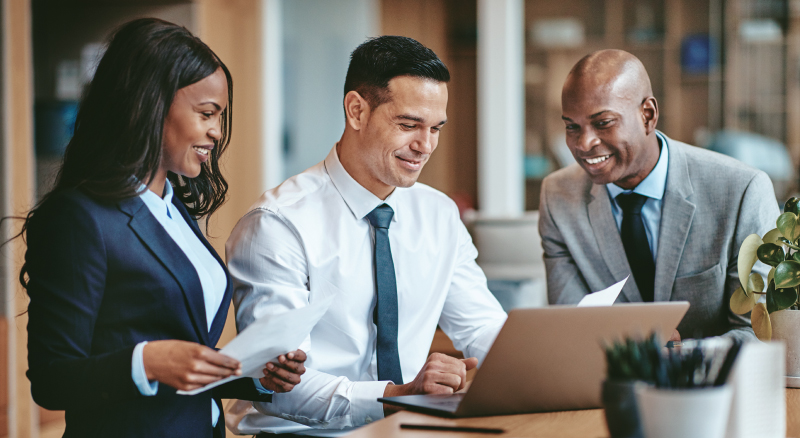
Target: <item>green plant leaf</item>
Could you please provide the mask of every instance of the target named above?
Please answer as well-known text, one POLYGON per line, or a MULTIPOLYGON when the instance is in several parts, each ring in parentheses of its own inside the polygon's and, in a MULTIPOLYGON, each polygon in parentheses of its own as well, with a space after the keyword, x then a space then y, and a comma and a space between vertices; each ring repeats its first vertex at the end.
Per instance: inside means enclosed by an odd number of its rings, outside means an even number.
POLYGON ((751 321, 752 327, 758 339, 764 342, 770 341, 772 336, 772 331, 770 318, 765 303, 757 303, 754 307, 751 316, 751 321))
POLYGON ((787 288, 794 287, 800 284, 800 262, 792 260, 781 262, 776 268, 774 279, 776 288, 787 288))
MULTIPOLYGON (((796 261, 800 262, 800 252, 796 252, 792 254, 791 259, 795 260, 796 261)), ((788 261, 788 258, 787 259, 788 261)))
POLYGON ((791 197, 786 202, 784 206, 784 212, 791 212, 796 215, 800 215, 800 199, 796 197, 791 197))
POLYGON ((758 247, 757 252, 758 259, 762 262, 766 264, 774 267, 784 261, 785 255, 782 247, 776 244, 772 243, 764 243, 758 247))
POLYGON ((741 285, 745 290, 747 286, 746 284, 752 269, 757 259, 757 251, 759 246, 763 244, 762 239, 756 234, 751 234, 744 240, 740 248, 738 258, 738 273, 741 285))
POLYGON ((771 268, 768 274, 767 280, 767 284, 769 284, 773 281, 774 275, 776 268, 774 267, 772 268, 771 268))
POLYGON ((731 297, 730 302, 730 307, 733 312, 740 315, 751 311, 755 305, 759 295, 752 293, 748 294, 740 287, 738 287, 731 297))
POLYGON ((795 288, 789 288, 779 289, 769 288, 766 297, 767 312, 771 313, 791 307, 796 302, 798 295, 795 288))
POLYGON ((765 234, 762 239, 764 243, 779 243, 778 239, 782 236, 780 232, 776 227, 765 234))
POLYGON ((777 228, 785 238, 794 243, 800 235, 800 224, 798 224, 798 217, 795 213, 787 212, 779 216, 776 222, 777 228))
POLYGON ((756 273, 751 273, 750 277, 749 277, 746 291, 748 295, 752 295, 752 291, 760 292, 764 292, 764 281, 760 274, 756 273))

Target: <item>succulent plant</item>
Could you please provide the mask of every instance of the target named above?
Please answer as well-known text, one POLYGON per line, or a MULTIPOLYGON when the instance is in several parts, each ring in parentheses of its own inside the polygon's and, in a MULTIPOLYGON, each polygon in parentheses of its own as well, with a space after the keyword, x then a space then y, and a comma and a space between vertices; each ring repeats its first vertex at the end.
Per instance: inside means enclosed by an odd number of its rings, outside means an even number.
POLYGON ((654 332, 648 339, 642 340, 627 339, 623 341, 617 341, 605 347, 608 380, 622 381, 627 380, 631 381, 636 380, 650 383, 660 388, 677 389, 690 389, 723 384, 741 345, 735 340, 732 346, 724 349, 712 350, 708 355, 704 350, 703 341, 698 341, 695 347, 689 349, 671 348, 663 348, 654 332))
POLYGON ((800 290, 800 209, 800 199, 792 197, 784 204, 784 212, 777 217, 776 227, 761 237, 753 233, 745 239, 740 248, 738 259, 738 270, 740 285, 730 298, 730 307, 733 312, 739 314, 751 312, 751 323, 756 336, 764 342, 772 338, 772 329, 769 313, 790 308, 797 309, 800 290), (758 273, 751 272, 757 260, 771 267, 766 280, 758 273), (761 295, 765 295, 765 301, 759 302, 761 295))

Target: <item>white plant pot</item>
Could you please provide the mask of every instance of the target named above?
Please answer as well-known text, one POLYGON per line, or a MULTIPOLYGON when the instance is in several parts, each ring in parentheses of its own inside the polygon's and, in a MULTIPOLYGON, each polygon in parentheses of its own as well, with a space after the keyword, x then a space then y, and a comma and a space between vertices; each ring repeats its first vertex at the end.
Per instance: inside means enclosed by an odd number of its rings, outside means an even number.
POLYGON ((786 346, 786 375, 800 378, 800 311, 787 309, 771 313, 770 318, 772 329, 772 341, 783 341, 786 346))
POLYGON ((732 388, 728 385, 698 389, 674 390, 643 386, 635 388, 640 418, 645 438, 721 438, 725 436, 732 394, 732 388))

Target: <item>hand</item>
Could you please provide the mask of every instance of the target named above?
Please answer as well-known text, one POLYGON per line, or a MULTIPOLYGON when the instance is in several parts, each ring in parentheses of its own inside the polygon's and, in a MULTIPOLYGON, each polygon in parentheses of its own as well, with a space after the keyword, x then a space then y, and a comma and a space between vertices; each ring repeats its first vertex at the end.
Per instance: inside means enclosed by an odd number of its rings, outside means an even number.
POLYGON ((681 341, 681 337, 678 331, 676 330, 674 330, 669 340, 667 341, 679 342, 681 341))
POLYGON ((226 377, 234 375, 241 375, 241 364, 236 360, 220 353, 210 348, 196 343, 177 340, 149 341, 143 348, 143 359, 145 372, 149 380, 155 380, 180 390, 193 390, 226 377))
MULTIPOLYGON (((466 384, 466 372, 476 367, 478 363, 477 358, 458 359, 439 353, 433 353, 428 358, 425 364, 413 381, 403 385, 388 384, 385 390, 384 397, 418 394, 451 394, 464 388, 466 384)), ((384 405, 384 411, 387 415, 399 409, 388 405, 384 405)))
POLYGON ((307 359, 307 354, 300 349, 278 357, 279 364, 267 363, 263 372, 265 377, 261 378, 260 382, 265 389, 271 390, 277 393, 285 393, 291 391, 295 386, 301 382, 300 376, 305 373, 304 363, 307 359))

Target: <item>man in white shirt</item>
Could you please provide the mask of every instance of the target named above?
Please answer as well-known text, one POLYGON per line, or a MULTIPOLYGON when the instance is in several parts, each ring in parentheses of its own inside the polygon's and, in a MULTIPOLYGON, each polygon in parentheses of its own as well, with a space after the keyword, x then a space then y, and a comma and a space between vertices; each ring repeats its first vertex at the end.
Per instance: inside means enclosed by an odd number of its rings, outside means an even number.
POLYGON ((237 324, 240 330, 264 315, 280 313, 332 295, 337 299, 301 348, 309 353, 304 377, 290 394, 275 394, 271 403, 237 402, 229 407, 228 426, 238 433, 295 432, 307 426, 318 428, 353 428, 382 418, 391 410, 376 401, 378 397, 410 394, 451 393, 465 387, 466 371, 480 364, 507 317, 486 286, 486 278, 475 262, 477 252, 453 202, 442 193, 415 181, 436 146, 446 117, 448 70, 431 50, 406 37, 384 36, 366 41, 353 52, 345 84, 344 108, 346 119, 344 134, 324 161, 266 192, 236 226, 226 246, 229 269, 234 279, 237 324), (438 324, 468 358, 460 360, 439 354, 427 355, 438 324))

